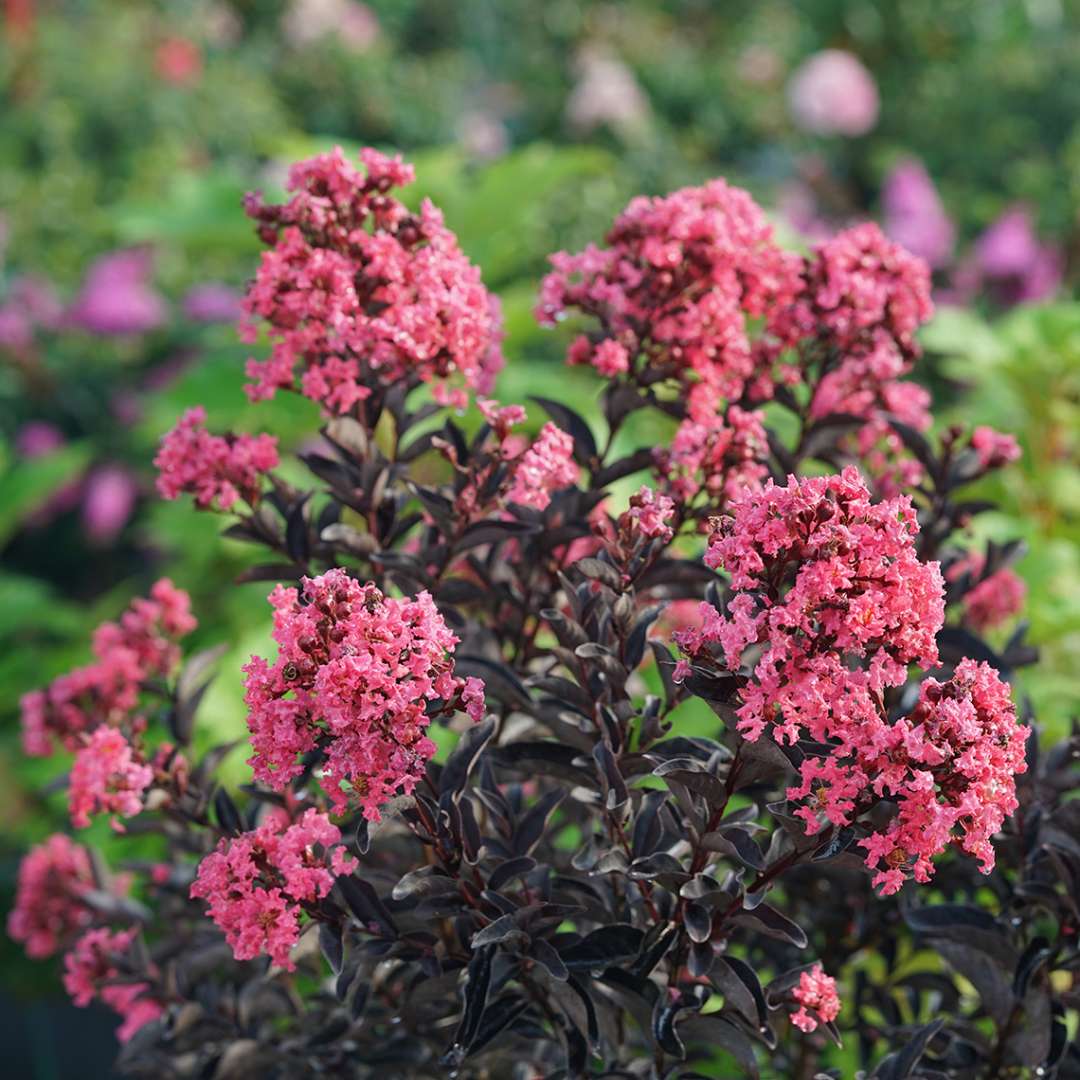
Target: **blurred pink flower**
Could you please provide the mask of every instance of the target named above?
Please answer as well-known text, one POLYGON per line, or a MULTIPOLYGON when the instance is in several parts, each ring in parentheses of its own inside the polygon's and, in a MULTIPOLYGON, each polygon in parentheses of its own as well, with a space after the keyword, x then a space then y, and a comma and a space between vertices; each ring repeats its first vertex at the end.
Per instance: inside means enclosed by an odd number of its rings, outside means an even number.
POLYGON ((240 293, 223 283, 209 282, 191 288, 182 301, 183 312, 189 318, 197 322, 210 323, 230 323, 238 320, 242 311, 240 293))
POLYGON ((96 544, 107 544, 117 536, 132 514, 137 494, 137 484, 131 473, 121 465, 107 464, 95 468, 86 480, 82 514, 83 525, 86 537, 96 544))
POLYGON ((1015 205, 1004 212, 977 240, 974 249, 974 268, 979 275, 993 280, 996 299, 1006 305, 1043 300, 1053 295, 1061 283, 1063 268, 1062 254, 1055 247, 1041 243, 1034 227, 1029 209, 1022 205, 1015 205))
POLYGON ((156 75, 163 81, 177 86, 186 87, 191 86, 198 82, 203 70, 202 54, 198 46, 188 39, 180 36, 172 36, 162 41, 157 47, 154 53, 154 67, 156 75))
POLYGON ((129 249, 110 253, 101 257, 91 265, 79 294, 67 313, 67 321, 92 333, 106 336, 139 334, 155 329, 166 319, 166 304, 150 283, 152 257, 148 249, 129 249))
POLYGON ((797 127, 814 134, 854 137, 866 134, 875 126, 879 112, 879 96, 873 76, 857 57, 843 50, 828 49, 812 55, 796 70, 788 84, 788 108, 797 127))
POLYGON ((620 134, 629 133, 647 123, 650 111, 648 99, 629 67, 619 58, 596 46, 586 46, 578 56, 579 77, 567 101, 566 112, 571 128, 586 134, 606 124, 620 134))
POLYGON ((374 44, 380 33, 378 18, 372 10, 358 0, 293 0, 282 19, 282 28, 287 41, 296 46, 304 46, 331 35, 347 48, 355 52, 365 51, 374 44))
POLYGON ((6 349, 16 353, 23 352, 33 345, 33 326, 26 313, 13 303, 8 302, 0 306, 0 349, 6 349))
POLYGON ((15 441, 16 452, 21 456, 30 459, 46 456, 63 446, 65 442, 64 436, 56 426, 44 421, 29 421, 18 431, 15 441))
POLYGON ((951 260, 955 238, 955 229, 945 210, 933 181, 921 162, 911 157, 899 163, 886 178, 882 194, 883 220, 884 231, 893 240, 925 260, 934 268, 940 268, 951 260))

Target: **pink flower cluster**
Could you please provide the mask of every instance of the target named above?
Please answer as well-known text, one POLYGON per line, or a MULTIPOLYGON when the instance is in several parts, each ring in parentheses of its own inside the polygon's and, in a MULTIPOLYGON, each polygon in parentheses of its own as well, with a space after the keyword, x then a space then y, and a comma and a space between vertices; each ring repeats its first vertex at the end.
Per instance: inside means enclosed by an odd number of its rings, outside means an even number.
POLYGON ((930 427, 929 394, 916 384, 904 381, 920 351, 913 334, 933 313, 928 265, 885 237, 876 224, 864 223, 842 232, 817 246, 807 265, 805 294, 786 317, 796 331, 818 338, 839 358, 814 389, 810 413, 815 418, 838 412, 865 418, 868 422, 857 434, 854 447, 886 495, 921 479, 921 467, 904 453, 903 443, 887 421, 890 415, 920 432, 930 427))
POLYGON ((574 443, 572 437, 552 423, 547 421, 536 439, 517 461, 507 498, 511 502, 543 511, 550 504, 552 492, 573 485, 578 480, 579 468, 573 460, 574 443))
POLYGON ((916 383, 901 379, 910 372, 912 365, 887 337, 881 337, 872 347, 847 354, 817 383, 810 407, 810 416, 818 420, 836 412, 866 419, 867 423, 855 433, 852 447, 883 494, 890 495, 919 483, 923 474, 922 466, 906 452, 903 442, 889 422, 893 418, 918 431, 927 431, 931 424, 929 392, 916 383))
POLYGON ((113 932, 105 928, 96 928, 86 932, 65 957, 63 982, 75 1005, 85 1007, 97 997, 124 1018, 116 1037, 126 1043, 141 1027, 163 1014, 162 1005, 150 995, 150 984, 143 982, 130 983, 114 982, 121 974, 115 964, 115 958, 129 948, 136 934, 134 929, 113 932))
MULTIPOLYGON (((143 795, 154 779, 154 768, 146 763, 120 730, 103 724, 94 730, 77 753, 71 770, 69 782, 69 808, 73 825, 82 829, 91 825, 91 814, 107 812, 126 818, 142 811, 143 795)), ((114 817, 114 827, 119 828, 114 817)))
POLYGON ((921 686, 919 702, 910 715, 885 728, 862 733, 861 744, 852 747, 851 762, 844 767, 843 783, 870 785, 874 792, 897 803, 897 812, 885 829, 859 841, 867 852, 866 865, 878 869, 873 881, 886 895, 898 891, 909 873, 919 882, 929 881, 933 873, 932 858, 952 843, 980 860, 983 873, 991 872, 996 861, 991 840, 1017 806, 1015 776, 1026 771, 1025 748, 1028 729, 1018 723, 1008 687, 988 664, 964 659, 946 683, 928 677, 921 686))
MULTIPOLYGON (((339 149, 293 166, 287 185, 293 195, 284 205, 265 205, 258 196, 248 197, 247 213, 259 223, 259 235, 269 246, 245 300, 246 338, 255 340, 257 320, 265 320, 273 345, 269 360, 248 362, 249 396, 254 400, 270 399, 278 389, 299 389, 331 413, 347 413, 376 388, 410 378, 430 382, 460 375, 466 386, 486 394, 503 362, 500 349, 501 322, 496 301, 483 286, 478 269, 467 260, 437 209, 426 199, 416 215, 389 194, 391 188, 412 182, 413 168, 368 148, 360 152, 365 174, 355 169, 339 149)), ((461 403, 460 389, 446 399, 461 403)))
POLYGON ((22 944, 30 957, 41 958, 52 955, 90 922, 90 910, 83 900, 83 895, 95 887, 87 850, 73 842, 65 835, 57 833, 31 849, 23 859, 19 867, 14 905, 7 919, 7 930, 12 939, 22 944))
POLYGON ((792 996, 800 1006, 792 1016, 792 1023, 806 1033, 816 1030, 819 1024, 834 1021, 839 1014, 841 1005, 834 978, 825 974, 821 964, 815 964, 810 970, 801 972, 798 985, 792 989, 792 996))
POLYGON ((136 598, 118 622, 106 622, 95 631, 92 644, 97 661, 56 678, 47 688, 25 694, 21 702, 24 751, 33 756, 50 756, 55 741, 68 750, 77 750, 84 744, 84 736, 102 724, 119 725, 137 708, 142 683, 150 677, 167 675, 179 664, 180 654, 176 641, 195 628, 188 595, 164 577, 152 586, 150 598, 136 598))
POLYGON ((733 404, 725 411, 703 411, 698 419, 692 414, 680 423, 669 448, 655 451, 656 469, 678 501, 688 503, 703 491, 713 507, 718 507, 739 497, 746 492, 759 490, 769 471, 763 463, 768 456, 768 438, 762 423, 762 412, 745 410, 733 404))
POLYGON ((257 778, 279 791, 302 770, 297 757, 320 747, 325 753, 322 782, 337 812, 343 812, 350 801, 341 784, 347 783, 369 820, 380 820, 379 807, 398 792, 411 792, 436 748, 425 734, 432 702, 448 709, 461 704, 475 720, 483 713, 482 682, 455 677, 452 653, 457 642, 426 591, 411 599, 387 598, 374 584, 361 584, 339 568, 315 578, 304 578, 301 590, 278 586, 271 595, 278 655, 273 664, 255 655, 245 667, 248 722, 255 753, 250 760, 257 778))
POLYGON ((906 358, 919 355, 914 331, 931 317, 930 276, 926 263, 890 241, 875 223, 867 222, 841 232, 817 246, 806 268, 806 285, 795 317, 808 320, 816 335, 823 334, 842 356, 874 347, 884 339, 891 341, 906 358))
POLYGON ((769 481, 763 489, 734 502, 731 515, 715 521, 705 560, 710 567, 727 569, 735 594, 724 617, 708 604, 702 604, 703 625, 675 636, 689 657, 712 656, 713 645, 719 646, 725 666, 737 671, 748 646, 760 648, 750 679, 741 691, 739 730, 754 741, 771 725, 777 740, 793 742, 804 735, 817 741, 852 738, 853 730, 880 715, 882 688, 904 683, 909 663, 931 666, 937 659, 935 637, 944 617, 943 584, 937 563, 920 563, 913 544, 918 527, 911 501, 902 497, 874 505, 858 471, 851 466, 838 476, 799 479, 791 476, 784 488, 769 481), (864 666, 850 671, 848 659, 863 659, 864 666))
POLYGON ((163 498, 175 501, 183 492, 192 494, 198 507, 227 511, 241 498, 251 505, 259 501, 263 475, 278 465, 277 438, 267 434, 218 436, 210 434, 205 428, 206 410, 200 406, 187 410, 172 430, 163 437, 153 465, 160 471, 155 485, 163 498))
POLYGON ((636 197, 617 218, 602 249, 593 245, 576 254, 561 252, 550 257, 554 270, 543 282, 537 318, 549 325, 573 309, 598 319, 602 331, 597 340, 580 336, 570 350, 571 363, 589 363, 610 377, 632 368, 640 358, 651 368, 681 379, 692 375, 725 396, 737 398, 757 367, 748 320, 762 318, 770 329, 776 312, 792 302, 800 289, 801 259, 777 246, 763 212, 746 192, 717 179, 701 187, 683 189, 663 198, 636 197))
POLYGON ((925 882, 933 875, 932 857, 942 852, 957 830, 959 847, 993 866, 989 839, 1016 805, 1013 776, 1024 768, 1025 730, 1017 724, 1007 689, 990 667, 964 659, 948 684, 926 679, 919 704, 909 717, 890 721, 882 691, 906 682, 908 664, 930 667, 937 663, 936 635, 944 619, 943 582, 937 564, 920 562, 915 551, 916 518, 904 496, 874 504, 857 470, 848 467, 840 476, 790 480, 785 488, 773 484, 733 504, 731 516, 715 521, 706 556, 707 565, 728 570, 734 595, 724 616, 709 604, 701 604, 701 625, 674 634, 689 659, 680 662, 676 675, 685 677, 692 661, 740 671, 751 646, 750 672, 740 692, 739 729, 752 742, 767 731, 780 743, 806 740, 826 747, 803 757, 799 783, 787 791, 810 836, 821 830, 823 819, 836 826, 849 825, 883 799, 898 805, 890 825, 861 842, 883 893, 896 892, 908 875, 925 882))
POLYGON ((966 619, 974 629, 980 632, 994 628, 1022 611, 1025 603, 1027 591, 1026 583, 1010 567, 1004 567, 987 576, 980 579, 986 560, 977 553, 972 553, 966 557, 955 562, 949 567, 945 577, 952 582, 967 572, 977 582, 964 594, 963 603, 966 619))
POLYGON ((303 904, 312 904, 329 894, 338 875, 352 873, 358 863, 340 845, 341 833, 324 814, 309 808, 296 823, 288 824, 283 813, 274 813, 254 831, 220 841, 216 850, 201 860, 190 897, 207 901, 210 915, 224 933, 237 960, 248 960, 265 953, 280 967, 295 969, 289 954, 299 938, 301 909, 303 904))

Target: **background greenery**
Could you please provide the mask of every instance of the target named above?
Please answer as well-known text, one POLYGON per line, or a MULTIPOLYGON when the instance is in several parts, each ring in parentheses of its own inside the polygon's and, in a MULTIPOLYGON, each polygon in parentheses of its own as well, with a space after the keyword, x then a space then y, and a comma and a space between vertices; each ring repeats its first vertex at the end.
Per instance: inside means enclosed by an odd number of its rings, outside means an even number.
MULTIPOLYGON (((29 361, 0 346, 0 806, 5 822, 0 875, 10 889, 17 849, 63 821, 56 800, 35 794, 60 764, 24 760, 17 739, 17 696, 87 657, 89 631, 163 570, 193 593, 202 624, 196 644, 232 643, 207 707, 220 737, 243 730, 238 664, 265 642, 268 621, 263 586, 225 587, 250 557, 241 545, 219 539, 217 520, 153 498, 150 462, 157 439, 186 405, 205 402, 212 425, 271 429, 294 446, 314 429, 316 412, 295 398, 252 409, 240 391, 245 353, 229 324, 200 324, 184 316, 181 299, 191 286, 213 280, 240 290, 259 249, 238 204, 245 189, 280 187, 285 162, 337 142, 399 149, 418 166, 414 198, 431 195, 506 306, 509 362, 498 392, 515 401, 568 373, 558 367, 564 341, 536 327, 529 313, 547 252, 596 239, 628 197, 724 174, 775 208, 810 176, 821 214, 837 221, 878 214, 883 178, 905 156, 922 160, 938 187, 964 250, 1006 209, 1021 201, 1064 260, 1064 280, 1054 303, 1005 311, 980 298, 967 310, 944 308, 925 334, 924 377, 937 397, 939 422, 987 423, 1018 434, 1025 459, 986 486, 1002 507, 983 528, 994 539, 1026 538, 1031 638, 1043 648, 1045 662, 1023 682, 1051 739, 1080 705, 1080 305, 1073 300, 1080 196, 1080 4, 1069 0, 816 0, 812 5, 778 0, 632 0, 620 4, 570 0, 373 0, 365 9, 344 0, 186 0, 5 0, 0 45, 1 302, 16 302, 19 279, 43 275, 66 302, 76 294, 93 259, 116 248, 150 245, 154 287, 170 305, 163 324, 138 337, 103 337, 70 327, 37 326, 29 361), (791 122, 784 89, 798 63, 822 48, 846 48, 871 69, 882 99, 877 125, 858 139, 808 135, 791 122), (73 487, 103 463, 129 470, 139 492, 127 524, 106 544, 89 540, 73 487), (607 120, 581 119, 597 60, 622 89, 607 120), (63 433, 63 449, 31 459, 17 449, 26 424, 42 420, 63 433)), ((41 965, 16 969, 27 989, 56 985, 41 965)), ((63 1075, 58 1059, 40 1051, 33 1075, 63 1075)), ((4 963, 20 964, 5 942, 4 963)))

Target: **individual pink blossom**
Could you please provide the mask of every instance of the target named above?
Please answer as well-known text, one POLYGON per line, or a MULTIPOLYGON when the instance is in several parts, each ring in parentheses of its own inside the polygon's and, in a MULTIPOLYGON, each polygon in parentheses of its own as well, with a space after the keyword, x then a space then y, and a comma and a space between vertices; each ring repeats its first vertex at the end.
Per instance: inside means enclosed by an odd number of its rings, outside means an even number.
POLYGON ((775 242, 764 213, 746 192, 718 179, 698 188, 686 188, 661 198, 636 197, 617 218, 602 247, 590 246, 575 255, 563 251, 550 257, 554 269, 543 281, 536 316, 547 326, 575 310, 599 322, 597 343, 583 337, 576 340, 568 358, 571 363, 590 363, 607 374, 641 368, 651 382, 667 377, 704 382, 723 395, 738 396, 758 365, 751 339, 751 320, 763 320, 769 334, 775 314, 789 306, 801 287, 801 258, 783 251, 775 242))
POLYGON ((812 55, 799 66, 790 79, 787 90, 788 105, 793 119, 798 127, 813 134, 852 137, 864 135, 876 125, 879 111, 879 96, 874 77, 856 56, 843 50, 827 49, 812 55))
POLYGON ((511 502, 541 510, 546 509, 551 500, 551 493, 576 483, 580 470, 573 460, 574 442, 572 437, 551 422, 547 422, 534 442, 517 461, 511 486, 506 498, 511 502))
POLYGON ((9 937, 25 946, 28 957, 43 958, 53 954, 90 921, 91 911, 83 900, 83 895, 95 887, 87 850, 72 842, 65 834, 52 835, 25 855, 19 867, 14 905, 6 920, 9 937))
POLYGON ((212 436, 205 428, 205 410, 199 405, 186 411, 173 429, 164 436, 154 462, 158 470, 157 489, 164 499, 176 499, 183 493, 193 494, 197 507, 228 510, 241 498, 253 506, 259 500, 263 476, 278 465, 277 439, 269 434, 212 436))
POLYGON ((816 1030, 819 1024, 834 1021, 839 1014, 841 1005, 834 978, 825 974, 820 964, 815 964, 810 970, 801 972, 798 985, 792 990, 792 996, 800 1006, 791 1018, 793 1023, 803 1031, 808 1033, 816 1030))
POLYGON ((716 520, 705 557, 706 565, 727 570, 734 593, 726 617, 704 602, 702 627, 676 635, 676 641, 691 658, 714 656, 718 645, 722 666, 739 671, 746 648, 758 646, 750 677, 741 692, 738 727, 752 741, 769 729, 778 741, 846 739, 853 728, 879 715, 881 690, 904 683, 911 662, 929 666, 937 661, 936 636, 944 618, 943 583, 937 563, 921 563, 913 545, 918 526, 910 500, 903 496, 874 505, 858 470, 848 466, 839 476, 790 479, 784 488, 769 481, 761 491, 749 493, 732 505, 730 515, 716 520), (865 664, 852 670, 847 661, 857 657, 865 664))
POLYGON ((631 497, 629 506, 620 519, 620 524, 624 521, 635 528, 646 538, 668 542, 673 536, 673 531, 669 524, 675 510, 675 505, 672 499, 665 495, 656 493, 646 486, 642 486, 636 494, 631 497))
POLYGON ((858 842, 866 849, 866 864, 877 871, 873 882, 886 895, 897 892, 909 874, 921 883, 930 880, 934 871, 932 859, 952 843, 980 860, 983 874, 992 871, 996 859, 991 840, 1017 806, 1015 776, 1026 771, 1025 748, 1029 729, 1018 723, 1008 687, 988 664, 964 658, 948 681, 925 678, 918 703, 909 716, 870 737, 864 732, 859 745, 854 746, 849 771, 865 774, 875 793, 896 802, 897 812, 885 828, 858 842))
POLYGON ((248 395, 254 400, 267 400, 279 389, 297 389, 322 404, 328 413, 347 413, 374 391, 408 379, 438 384, 455 377, 471 390, 489 394, 502 361, 500 346, 502 328, 497 299, 485 290, 478 270, 465 257, 438 210, 426 199, 415 215, 389 194, 392 188, 412 182, 414 170, 397 158, 388 158, 371 149, 360 151, 365 173, 358 171, 338 149, 293 166, 287 184, 293 195, 285 205, 265 205, 259 196, 249 196, 246 210, 259 224, 259 236, 269 245, 245 300, 247 338, 254 341, 258 321, 265 321, 272 344, 270 358, 248 364, 248 395))
POLYGON ((494 400, 481 397, 476 399, 478 408, 499 439, 504 440, 512 427, 524 422, 527 417, 526 410, 520 405, 509 405, 503 406, 494 400))
POLYGON ((167 316, 164 300, 154 291, 150 279, 153 264, 148 249, 132 249, 110 253, 101 257, 90 267, 80 293, 65 316, 69 322, 95 334, 107 336, 124 336, 146 333, 162 325, 167 316))
POLYGON ((163 1014, 163 1006, 152 997, 150 984, 146 982, 110 982, 121 975, 115 961, 130 948, 137 932, 133 929, 113 932, 104 927, 86 931, 64 959, 64 985, 76 1006, 85 1007, 97 998, 117 1012, 124 1020, 116 1035, 121 1042, 127 1042, 141 1027, 163 1014))
POLYGON ((455 677, 452 654, 458 639, 451 633, 426 591, 409 600, 386 597, 372 584, 363 585, 338 568, 318 577, 303 579, 302 590, 278 586, 271 595, 278 655, 272 664, 255 655, 245 667, 248 723, 255 753, 250 760, 258 779, 279 791, 303 769, 297 758, 319 747, 325 752, 321 781, 337 812, 346 811, 350 790, 369 820, 380 820, 379 807, 399 792, 411 793, 437 747, 425 734, 433 702, 451 709, 465 689, 469 712, 475 716, 481 691, 455 677))
POLYGON ((169 579, 164 578, 155 583, 148 598, 135 598, 117 622, 105 622, 93 632, 93 650, 97 661, 57 677, 47 688, 30 692, 20 700, 24 750, 32 756, 49 756, 55 741, 70 751, 84 746, 84 737, 102 724, 121 725, 138 704, 141 685, 147 678, 168 676, 181 659, 177 641, 196 627, 187 593, 175 587, 169 579))
POLYGON ((115 728, 102 725, 91 733, 86 744, 77 752, 69 778, 69 806, 72 822, 78 829, 91 825, 91 814, 112 812, 115 826, 119 817, 129 817, 141 812, 143 805, 143 793, 153 780, 154 770, 139 757, 122 732, 115 728))
POLYGON ((1001 433, 988 426, 977 426, 971 435, 970 444, 976 453, 980 464, 983 469, 999 468, 1006 464, 1016 461, 1021 457, 1021 450, 1015 438, 1010 434, 1001 433))
POLYGON ((482 680, 476 677, 470 676, 465 678, 461 693, 461 701, 467 714, 476 723, 480 722, 483 718, 486 703, 485 692, 485 686, 482 680))
POLYGON ((883 228, 889 237, 914 255, 924 259, 932 268, 940 268, 948 264, 952 256, 955 240, 955 228, 944 207, 933 181, 922 162, 912 157, 898 163, 887 176, 882 193, 883 228))
POLYGON ((975 582, 961 598, 966 619, 975 630, 982 632, 992 629, 1023 611, 1027 593, 1027 584, 1011 567, 1003 567, 984 577, 985 558, 973 551, 967 556, 954 562, 946 573, 946 579, 951 582, 967 574, 975 582))
POLYGON ((320 812, 309 808, 296 823, 289 824, 279 815, 272 815, 254 831, 220 840, 217 849, 202 860, 190 892, 191 898, 206 900, 210 916, 221 929, 237 960, 248 960, 265 953, 276 964, 291 971, 296 967, 289 955, 299 936, 303 905, 312 904, 328 895, 338 875, 353 873, 358 863, 340 846, 341 832, 320 812))

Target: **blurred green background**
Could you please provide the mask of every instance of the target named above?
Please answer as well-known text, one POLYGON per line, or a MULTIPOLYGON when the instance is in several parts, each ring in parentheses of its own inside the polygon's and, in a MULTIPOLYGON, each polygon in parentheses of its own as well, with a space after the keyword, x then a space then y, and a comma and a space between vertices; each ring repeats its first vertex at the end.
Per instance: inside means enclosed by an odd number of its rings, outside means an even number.
MULTIPOLYGON (((236 300, 253 269, 259 246, 239 206, 245 189, 279 190, 288 161, 336 143, 398 149, 416 164, 419 180, 408 197, 432 196, 506 307, 508 336, 500 396, 514 401, 550 382, 566 341, 535 326, 530 311, 548 252, 596 240, 627 199, 722 175, 751 189, 794 245, 868 215, 933 263, 940 313, 926 333, 922 376, 936 396, 938 423, 986 423, 1017 434, 1025 458, 985 487, 1002 508, 981 522, 979 539, 1026 539, 1030 635, 1045 659, 1022 683, 1051 738, 1080 705, 1080 303, 1075 302, 1080 234, 1080 3, 1064 0, 816 0, 812 5, 778 0, 631 0, 622 4, 569 0, 185 0, 4 0, 0 6, 0 498, 0 810, 6 823, 0 871, 10 889, 17 849, 63 822, 62 806, 35 793, 63 764, 23 759, 17 739, 17 697, 88 656, 89 631, 163 571, 192 592, 201 621, 197 644, 232 644, 205 710, 219 738, 243 730, 239 664, 267 638, 265 586, 224 587, 256 554, 220 537, 217 519, 153 498, 151 460, 157 439, 187 405, 205 403, 213 426, 272 430, 294 447, 315 430, 316 409, 295 397, 251 408, 240 390, 246 353, 233 331, 236 300)), ((42 987, 56 984, 47 967, 17 969, 42 987)), ((46 1054, 33 1075, 66 1075, 46 1054)))

